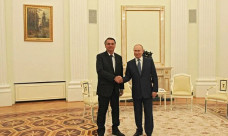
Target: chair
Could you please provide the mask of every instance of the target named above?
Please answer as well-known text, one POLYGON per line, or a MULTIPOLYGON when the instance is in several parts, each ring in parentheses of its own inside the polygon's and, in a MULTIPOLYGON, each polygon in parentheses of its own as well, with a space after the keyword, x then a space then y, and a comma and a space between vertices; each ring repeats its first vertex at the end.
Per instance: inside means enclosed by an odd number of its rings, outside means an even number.
POLYGON ((96 95, 94 95, 94 91, 93 91, 92 87, 89 86, 89 82, 87 81, 82 81, 81 84, 83 97, 84 107, 83 117, 84 117, 86 108, 86 106, 89 106, 91 108, 92 122, 94 122, 94 107, 97 106, 98 106, 98 96, 96 95))
POLYGON ((191 111, 192 111, 193 95, 193 87, 191 81, 191 76, 183 73, 179 73, 181 74, 177 74, 173 76, 173 81, 171 87, 171 110, 173 109, 172 104, 173 98, 186 98, 186 103, 188 98, 191 99, 191 111))
POLYGON ((125 101, 125 105, 126 107, 126 102, 127 100, 131 100, 132 98, 132 91, 130 87, 131 87, 129 83, 125 83, 124 86, 123 94, 124 95, 120 96, 119 100, 124 100, 125 101))
POLYGON ((226 115, 228 119, 228 97, 227 84, 228 78, 220 78, 222 77, 218 78, 220 77, 216 78, 217 83, 216 86, 212 86, 207 89, 207 91, 205 99, 205 114, 207 111, 207 101, 215 101, 217 105, 217 101, 218 102, 226 103, 227 105, 227 111, 226 115), (210 93, 210 91, 213 91, 211 90, 216 90, 215 93, 210 93))

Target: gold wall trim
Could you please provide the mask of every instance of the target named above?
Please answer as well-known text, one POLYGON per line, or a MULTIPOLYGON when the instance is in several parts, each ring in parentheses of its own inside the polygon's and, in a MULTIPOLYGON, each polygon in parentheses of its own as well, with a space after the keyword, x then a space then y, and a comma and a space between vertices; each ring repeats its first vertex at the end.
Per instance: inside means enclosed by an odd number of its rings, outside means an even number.
POLYGON ((134 11, 152 11, 159 12, 159 60, 157 61, 155 61, 155 65, 160 67, 165 65, 165 7, 163 6, 145 6, 139 5, 141 6, 131 5, 125 5, 121 7, 121 15, 122 13, 121 20, 121 53, 123 60, 123 66, 126 67, 127 59, 127 12, 134 11))

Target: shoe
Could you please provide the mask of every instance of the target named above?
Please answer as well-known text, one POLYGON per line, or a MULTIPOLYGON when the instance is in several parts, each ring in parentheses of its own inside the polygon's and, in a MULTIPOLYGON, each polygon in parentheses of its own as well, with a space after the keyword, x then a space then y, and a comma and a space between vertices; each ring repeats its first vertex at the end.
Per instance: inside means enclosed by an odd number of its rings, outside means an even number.
POLYGON ((134 135, 132 136, 143 136, 142 132, 136 131, 134 135))
POLYGON ((118 130, 117 131, 113 131, 112 134, 114 136, 126 136, 118 130))
POLYGON ((103 132, 98 132, 98 129, 97 131, 97 136, 104 136, 104 132, 102 131, 103 132))

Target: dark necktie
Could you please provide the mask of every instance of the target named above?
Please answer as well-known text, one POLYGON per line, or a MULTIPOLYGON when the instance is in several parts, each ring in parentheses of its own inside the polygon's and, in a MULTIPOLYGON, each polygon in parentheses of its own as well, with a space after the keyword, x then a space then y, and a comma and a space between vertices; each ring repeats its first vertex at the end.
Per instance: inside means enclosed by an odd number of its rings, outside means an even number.
POLYGON ((138 65, 137 65, 140 76, 141 74, 141 64, 140 59, 136 60, 138 61, 138 65))
POLYGON ((113 63, 113 55, 110 55, 111 60, 113 69, 115 72, 114 68, 113 63))

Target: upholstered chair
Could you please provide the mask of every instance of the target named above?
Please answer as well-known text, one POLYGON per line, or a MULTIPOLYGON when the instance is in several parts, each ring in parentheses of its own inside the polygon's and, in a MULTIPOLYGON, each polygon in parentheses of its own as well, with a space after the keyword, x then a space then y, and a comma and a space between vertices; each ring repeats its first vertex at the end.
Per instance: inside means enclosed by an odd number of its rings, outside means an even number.
POLYGON ((173 77, 173 81, 171 85, 171 111, 173 108, 173 104, 172 106, 173 98, 186 98, 186 103, 188 98, 189 99, 191 100, 191 111, 192 111, 193 95, 193 88, 191 80, 191 76, 187 74, 183 73, 179 73, 181 74, 175 74, 173 77))
POLYGON ((227 111, 226 115, 228 119, 228 95, 227 86, 228 78, 217 77, 216 79, 217 83, 215 86, 212 86, 207 89, 207 91, 205 99, 205 114, 207 111, 207 101, 215 101, 217 105, 217 101, 218 102, 226 103, 227 107, 227 111), (212 93, 213 92, 215 93, 212 93))
POLYGON ((84 105, 84 109, 83 116, 84 117, 86 109, 86 106, 89 106, 91 109, 91 113, 93 123, 94 121, 94 107, 97 107, 98 105, 98 97, 93 90, 92 87, 89 86, 89 82, 87 81, 83 81, 81 82, 82 92, 84 105))

